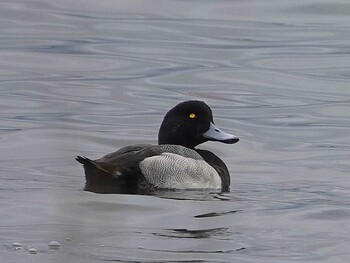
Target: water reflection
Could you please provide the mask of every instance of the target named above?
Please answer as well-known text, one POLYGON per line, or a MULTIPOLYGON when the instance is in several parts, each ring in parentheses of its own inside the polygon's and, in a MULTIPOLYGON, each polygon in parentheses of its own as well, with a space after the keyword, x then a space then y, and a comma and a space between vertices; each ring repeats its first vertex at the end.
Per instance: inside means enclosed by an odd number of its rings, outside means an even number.
POLYGON ((203 214, 196 215, 193 217, 198 218, 207 218, 212 217, 223 216, 229 214, 238 213, 236 212, 241 212, 241 210, 232 210, 230 211, 215 212, 211 212, 203 214))
POLYGON ((190 200, 207 201, 222 200, 226 201, 231 199, 230 198, 225 196, 225 194, 224 194, 219 191, 215 192, 206 190, 157 190, 150 195, 153 195, 162 198, 168 199, 181 200, 190 200))

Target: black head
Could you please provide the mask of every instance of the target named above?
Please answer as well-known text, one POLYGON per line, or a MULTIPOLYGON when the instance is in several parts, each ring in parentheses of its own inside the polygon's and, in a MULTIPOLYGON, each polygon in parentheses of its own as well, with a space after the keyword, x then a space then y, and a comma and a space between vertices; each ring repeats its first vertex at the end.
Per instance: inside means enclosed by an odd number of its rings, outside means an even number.
POLYGON ((212 112, 209 106, 203 102, 194 100, 192 101, 186 101, 177 105, 166 114, 160 128, 158 136, 158 144, 170 144, 181 145, 189 148, 193 148, 198 145, 209 140, 220 141, 226 143, 234 143, 238 141, 238 138, 233 135, 223 132, 214 125, 212 112))

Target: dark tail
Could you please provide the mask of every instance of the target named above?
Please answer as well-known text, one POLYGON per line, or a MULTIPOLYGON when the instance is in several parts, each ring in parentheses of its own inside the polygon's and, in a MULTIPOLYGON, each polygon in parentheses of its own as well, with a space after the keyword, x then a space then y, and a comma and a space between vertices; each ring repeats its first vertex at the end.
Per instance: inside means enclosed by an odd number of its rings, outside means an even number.
POLYGON ((126 170, 119 176, 115 176, 113 172, 109 171, 102 167, 101 168, 101 163, 92 160, 84 156, 76 156, 75 160, 84 165, 86 183, 85 184, 84 190, 97 193, 129 193, 127 194, 146 193, 149 188, 149 183, 145 180, 141 178, 141 174, 137 171, 130 171, 126 170))
POLYGON ((76 158, 76 162, 77 161, 82 164, 85 165, 91 164, 91 160, 84 156, 85 157, 80 156, 76 156, 75 160, 76 158))
POLYGON ((118 184, 112 174, 102 168, 99 164, 88 158, 84 156, 76 156, 75 160, 84 165, 86 183, 85 184, 84 190, 97 193, 118 193, 118 184))

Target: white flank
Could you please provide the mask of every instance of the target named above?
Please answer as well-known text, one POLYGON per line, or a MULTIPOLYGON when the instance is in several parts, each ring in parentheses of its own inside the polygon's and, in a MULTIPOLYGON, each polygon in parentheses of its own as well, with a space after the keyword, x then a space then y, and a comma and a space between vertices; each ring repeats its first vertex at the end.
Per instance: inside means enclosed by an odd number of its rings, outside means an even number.
POLYGON ((139 166, 146 179, 156 187, 167 189, 221 189, 221 178, 213 167, 203 160, 198 160, 171 153, 162 153, 162 154, 144 159, 139 166))

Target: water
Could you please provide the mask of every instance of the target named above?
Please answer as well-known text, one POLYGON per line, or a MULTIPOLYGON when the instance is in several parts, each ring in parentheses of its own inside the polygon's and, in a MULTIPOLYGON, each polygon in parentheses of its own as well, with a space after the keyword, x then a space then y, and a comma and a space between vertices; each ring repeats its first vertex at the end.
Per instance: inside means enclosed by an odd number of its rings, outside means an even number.
POLYGON ((0 262, 350 262, 350 201, 349 161, 350 151, 350 99, 349 80, 350 4, 346 1, 283 1, 279 0, 251 1, 68 1, 14 1, 0 2, 0 204, 0 262), (82 191, 84 180, 82 167, 73 159, 77 153, 95 158, 128 144, 156 142, 157 130, 165 112, 172 106, 186 99, 203 99, 213 108, 217 126, 240 137, 240 143, 233 145, 206 143, 202 147, 218 154, 226 163, 231 173, 232 183, 231 192, 223 195, 205 192, 160 192, 157 196, 101 195, 82 191), (53 240, 61 244, 54 249, 50 245, 53 240))

